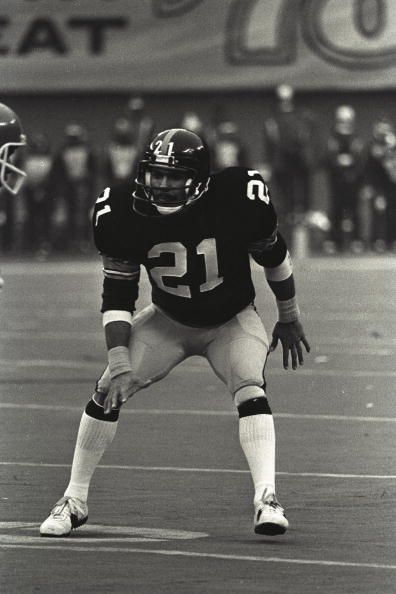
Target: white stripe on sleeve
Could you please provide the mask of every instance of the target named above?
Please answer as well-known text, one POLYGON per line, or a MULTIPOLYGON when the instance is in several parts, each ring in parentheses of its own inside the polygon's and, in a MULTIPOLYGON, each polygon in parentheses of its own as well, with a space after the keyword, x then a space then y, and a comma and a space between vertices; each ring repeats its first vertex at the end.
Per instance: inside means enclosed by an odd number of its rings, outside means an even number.
POLYGON ((268 280, 277 282, 285 280, 290 277, 293 272, 291 257, 288 251, 287 252, 285 258, 282 263, 275 267, 271 268, 265 268, 265 275, 268 280))
POLYGON ((104 255, 102 256, 103 262, 103 273, 106 278, 111 278, 125 280, 132 280, 139 277, 140 271, 140 265, 129 261, 118 258, 111 257, 104 255))

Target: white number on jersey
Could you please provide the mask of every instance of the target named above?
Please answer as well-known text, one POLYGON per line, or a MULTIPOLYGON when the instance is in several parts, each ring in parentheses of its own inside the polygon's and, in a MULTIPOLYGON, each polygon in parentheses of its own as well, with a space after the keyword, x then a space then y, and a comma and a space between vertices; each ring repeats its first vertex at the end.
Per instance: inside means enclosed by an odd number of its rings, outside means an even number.
MULTIPOLYGON (((164 284, 163 277, 173 277, 180 278, 188 272, 187 267, 187 249, 181 242, 165 242, 156 245, 149 251, 148 258, 153 258, 158 257, 163 253, 170 253, 174 254, 175 262, 173 266, 167 266, 155 267, 150 270, 150 275, 159 288, 167 292, 180 297, 191 298, 191 288, 187 285, 178 285, 172 288, 164 284)), ((201 241, 197 246, 196 253, 204 256, 206 281, 200 285, 200 292, 204 292, 212 290, 223 282, 223 277, 219 277, 216 243, 215 238, 209 238, 201 241)))
MULTIPOLYGON (((105 204, 104 207, 96 212, 95 225, 96 227, 98 224, 99 217, 107 213, 111 212, 111 208, 109 204, 105 204)), ((98 204, 106 201, 108 198, 110 194, 110 187, 107 187, 103 192, 98 198, 96 202, 96 204, 98 204)))
MULTIPOLYGON (((254 200, 258 198, 262 201, 268 204, 270 199, 268 189, 266 185, 262 179, 253 179, 248 182, 247 187, 247 196, 250 200, 254 200)), ((251 176, 257 175, 261 176, 260 172, 255 170, 248 170, 248 175, 251 176)))

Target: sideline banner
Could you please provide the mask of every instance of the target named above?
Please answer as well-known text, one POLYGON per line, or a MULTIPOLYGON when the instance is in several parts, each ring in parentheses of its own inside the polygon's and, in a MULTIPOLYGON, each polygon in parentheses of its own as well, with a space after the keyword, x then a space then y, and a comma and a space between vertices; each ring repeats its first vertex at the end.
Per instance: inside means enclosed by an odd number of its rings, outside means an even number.
POLYGON ((353 89, 388 89, 396 87, 396 0, 0 0, 0 92, 25 91, 154 91, 265 89, 285 81, 300 90, 353 89))

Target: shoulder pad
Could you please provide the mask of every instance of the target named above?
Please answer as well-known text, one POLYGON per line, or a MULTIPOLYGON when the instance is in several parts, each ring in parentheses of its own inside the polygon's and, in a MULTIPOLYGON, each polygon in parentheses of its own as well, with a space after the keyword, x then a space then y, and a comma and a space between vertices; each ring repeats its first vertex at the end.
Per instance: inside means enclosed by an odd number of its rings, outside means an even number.
POLYGON ((216 185, 219 190, 228 190, 233 197, 242 202, 246 199, 253 201, 256 199, 268 204, 270 200, 270 196, 268 187, 261 174, 258 170, 250 169, 243 167, 229 167, 213 175, 213 179, 216 185))
POLYGON ((272 204, 268 187, 259 171, 242 167, 233 167, 224 170, 215 175, 215 189, 221 203, 222 208, 232 212, 239 222, 240 231, 250 241, 262 240, 272 237, 277 227, 277 217, 272 204))
POLYGON ((95 202, 92 221, 95 245, 100 253, 115 257, 125 257, 126 246, 124 242, 126 231, 132 223, 132 200, 127 199, 130 193, 130 188, 127 193, 122 187, 106 187, 95 202))

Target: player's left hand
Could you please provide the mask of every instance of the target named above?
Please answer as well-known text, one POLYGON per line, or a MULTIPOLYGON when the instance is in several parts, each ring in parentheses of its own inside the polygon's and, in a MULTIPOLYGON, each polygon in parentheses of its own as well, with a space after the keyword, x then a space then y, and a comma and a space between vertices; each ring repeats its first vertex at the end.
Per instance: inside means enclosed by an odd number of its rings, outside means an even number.
POLYGON ((108 393, 103 403, 104 413, 107 414, 111 413, 113 409, 118 409, 139 390, 144 388, 150 385, 151 380, 142 380, 135 375, 132 371, 121 374, 112 379, 108 393))
POLYGON ((272 352, 276 349, 279 339, 281 343, 283 351, 283 363, 284 369, 288 369, 289 361, 289 352, 291 356, 292 369, 297 369, 297 362, 302 366, 304 361, 301 343, 303 344, 307 352, 310 352, 310 346, 305 336, 302 325, 298 320, 287 323, 277 322, 272 333, 272 341, 268 352, 272 352))

